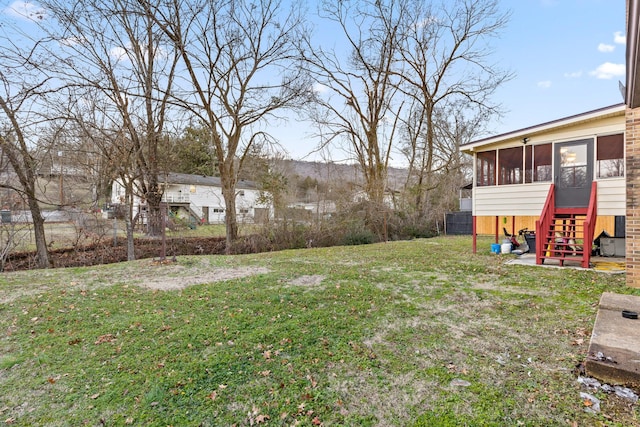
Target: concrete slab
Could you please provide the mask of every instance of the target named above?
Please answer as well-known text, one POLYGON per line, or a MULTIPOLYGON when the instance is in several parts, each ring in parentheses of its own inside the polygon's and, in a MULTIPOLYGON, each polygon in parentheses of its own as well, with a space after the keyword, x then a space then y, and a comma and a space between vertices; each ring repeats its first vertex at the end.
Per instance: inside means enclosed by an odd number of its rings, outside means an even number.
POLYGON ((640 313, 640 297, 604 292, 600 300, 599 307, 591 338, 587 357, 585 361, 586 374, 609 384, 618 384, 640 389, 640 320, 623 317, 622 312, 626 310, 640 313))
MULTIPOLYGON (((584 270, 581 266, 580 261, 566 261, 564 266, 560 266, 559 260, 546 260, 544 264, 540 265, 536 264, 536 259, 535 254, 526 253, 509 260, 506 264, 515 265, 523 265, 556 268, 570 268, 584 270)), ((617 274, 625 273, 625 258, 617 257, 594 257, 590 257, 593 268, 587 269, 596 271, 617 274)), ((495 255, 499 257, 503 255, 495 255)), ((505 255, 509 257, 513 255, 505 255)))

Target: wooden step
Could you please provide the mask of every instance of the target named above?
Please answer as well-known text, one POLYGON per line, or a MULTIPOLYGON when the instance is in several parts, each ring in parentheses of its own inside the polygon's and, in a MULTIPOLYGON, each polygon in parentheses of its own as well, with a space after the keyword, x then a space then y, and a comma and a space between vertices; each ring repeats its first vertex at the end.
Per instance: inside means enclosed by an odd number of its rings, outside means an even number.
POLYGON ((548 256, 544 255, 540 257, 544 263, 545 260, 553 260, 558 261, 560 266, 564 266, 566 262, 570 262, 575 263, 582 264, 583 260, 583 256, 582 255, 576 256, 562 256, 564 257, 548 256))

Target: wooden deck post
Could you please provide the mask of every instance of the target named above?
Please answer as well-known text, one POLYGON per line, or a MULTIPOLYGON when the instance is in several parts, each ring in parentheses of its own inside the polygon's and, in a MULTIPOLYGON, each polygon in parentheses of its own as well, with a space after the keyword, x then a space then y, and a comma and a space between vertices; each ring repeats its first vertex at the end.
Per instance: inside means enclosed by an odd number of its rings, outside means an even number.
POLYGON ((477 250, 477 239, 476 226, 477 228, 476 221, 476 215, 472 216, 472 250, 473 254, 476 254, 477 250))

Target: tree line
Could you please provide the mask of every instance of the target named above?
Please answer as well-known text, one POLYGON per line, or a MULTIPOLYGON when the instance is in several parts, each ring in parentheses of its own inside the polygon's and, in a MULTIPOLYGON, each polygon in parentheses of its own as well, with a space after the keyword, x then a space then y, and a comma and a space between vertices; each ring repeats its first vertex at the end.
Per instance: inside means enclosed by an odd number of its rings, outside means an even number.
MULTIPOLYGON (((500 114, 500 106, 491 101, 496 88, 513 76, 492 59, 491 41, 506 24, 510 13, 501 10, 498 0, 425 1, 421 0, 324 0, 311 4, 303 1, 263 0, 43 0, 38 5, 1 16, 0 31, 0 144, 2 162, 14 172, 3 176, 0 185, 21 192, 32 214, 39 267, 49 266, 42 214, 35 187, 39 159, 64 141, 69 152, 80 153, 104 177, 125 183, 127 201, 138 195, 148 204, 150 236, 160 234, 162 223, 160 175, 176 165, 175 152, 202 168, 198 172, 215 171, 220 177, 226 209, 226 236, 228 249, 239 234, 235 203, 236 186, 246 164, 260 152, 281 156, 282 148, 269 132, 270 126, 294 114, 314 124, 314 150, 332 153, 341 150, 360 167, 371 216, 384 204, 390 158, 394 151, 404 155, 409 173, 399 208, 416 222, 426 219, 441 194, 459 183, 468 171, 457 147, 477 135, 491 118, 500 114)), ((275 194, 282 185, 272 176, 267 186, 275 194)), ((127 233, 132 246, 133 229, 128 223, 127 233)))

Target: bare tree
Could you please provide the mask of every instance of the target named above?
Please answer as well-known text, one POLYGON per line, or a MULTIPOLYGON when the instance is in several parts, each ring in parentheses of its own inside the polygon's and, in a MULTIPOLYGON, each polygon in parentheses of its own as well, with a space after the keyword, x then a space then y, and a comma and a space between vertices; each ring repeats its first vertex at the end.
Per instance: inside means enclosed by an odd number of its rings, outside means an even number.
POLYGON ((231 250, 231 243, 237 238, 238 230, 235 201, 238 176, 242 165, 253 144, 271 140, 263 129, 276 121, 281 110, 300 105, 309 91, 309 83, 305 80, 302 68, 296 65, 297 51, 295 43, 303 36, 303 19, 299 4, 275 0, 258 0, 251 2, 232 0, 165 0, 160 7, 141 0, 155 17, 181 57, 184 75, 183 86, 175 90, 175 100, 207 127, 218 165, 226 210, 226 235, 227 251, 231 250), (284 4, 291 4, 287 10, 284 4))
POLYGON ((328 95, 318 94, 312 117, 319 127, 322 146, 336 141, 346 142, 348 152, 354 155, 364 175, 365 191, 370 201, 375 205, 382 205, 386 185, 386 176, 402 103, 397 100, 400 70, 398 61, 399 55, 398 24, 407 20, 401 2, 393 0, 387 1, 370 0, 357 2, 323 1, 320 14, 323 18, 335 24, 349 51, 345 53, 314 46, 309 40, 306 47, 310 53, 307 60, 317 85, 327 89, 328 95))
POLYGON ((50 60, 40 51, 40 44, 27 38, 22 39, 22 46, 13 43, 11 34, 3 32, 0 36, 0 149, 3 155, 8 161, 9 168, 2 171, 12 178, 2 181, 1 187, 8 188, 22 195, 27 204, 32 217, 37 256, 37 265, 41 268, 47 268, 51 265, 47 246, 44 225, 45 220, 40 207, 36 189, 38 164, 38 156, 36 151, 39 132, 51 119, 45 116, 46 105, 56 95, 56 82, 41 70, 50 60))
MULTIPOLYGON (((74 118, 71 131, 77 139, 82 141, 95 152, 100 160, 101 165, 100 169, 103 176, 108 178, 109 182, 116 180, 121 184, 125 191, 120 204, 125 208, 125 221, 127 241, 127 260, 135 260, 134 233, 134 195, 143 194, 144 189, 139 187, 142 181, 136 163, 136 153, 138 148, 130 138, 124 126, 113 127, 117 124, 112 122, 113 115, 108 110, 112 108, 108 98, 100 96, 102 92, 95 89, 89 92, 95 95, 74 104, 74 108, 70 109, 68 114, 74 118)), ((86 88, 81 92, 87 94, 86 88)))
POLYGON ((87 96, 98 90, 109 100, 113 108, 103 112, 110 115, 111 128, 120 128, 132 145, 135 176, 139 185, 139 194, 145 201, 149 210, 148 233, 154 236, 161 234, 162 216, 161 208, 162 190, 159 180, 160 173, 159 146, 168 140, 164 135, 169 107, 169 97, 175 76, 178 57, 149 13, 149 1, 142 5, 136 0, 81 0, 74 2, 59 0, 43 0, 43 4, 57 25, 52 25, 51 21, 45 23, 47 31, 59 41, 59 49, 53 53, 63 66, 56 69, 59 76, 78 88, 90 89, 87 96))
POLYGON ((412 116, 413 121, 419 123, 413 128, 410 120, 403 127, 406 135, 403 151, 410 160, 405 189, 405 203, 403 207, 406 212, 415 214, 412 219, 420 222, 424 220, 439 221, 445 212, 457 209, 458 190, 467 183, 470 172, 469 159, 458 150, 460 146, 472 140, 483 129, 486 119, 480 115, 469 117, 464 113, 470 113, 464 106, 452 107, 443 111, 438 110, 433 118, 434 134, 433 146, 430 151, 426 145, 426 137, 412 135, 420 125, 420 120, 425 120, 422 115, 412 116))
POLYGON ((509 14, 500 12, 498 0, 457 0, 436 5, 419 0, 406 0, 410 12, 403 23, 400 52, 405 66, 402 76, 403 91, 410 101, 411 107, 404 120, 405 138, 404 151, 407 155, 415 198, 415 209, 420 215, 425 212, 426 195, 439 184, 433 180, 455 164, 460 136, 449 132, 478 132, 489 117, 500 113, 499 106, 491 102, 491 97, 497 88, 512 77, 510 73, 489 62, 491 51, 489 42, 506 24, 509 14))

